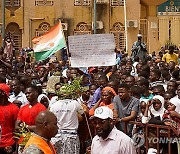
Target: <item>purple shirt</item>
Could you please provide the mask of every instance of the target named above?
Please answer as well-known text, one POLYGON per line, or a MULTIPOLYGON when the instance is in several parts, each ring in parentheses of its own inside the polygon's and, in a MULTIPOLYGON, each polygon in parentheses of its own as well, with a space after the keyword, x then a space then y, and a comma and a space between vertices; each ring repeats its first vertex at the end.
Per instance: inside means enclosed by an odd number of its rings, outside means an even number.
POLYGON ((101 88, 99 86, 99 89, 98 87, 93 95, 93 99, 91 103, 92 103, 90 106, 91 109, 97 102, 101 97, 101 88))
POLYGON ((96 135, 93 139, 91 147, 91 154, 136 154, 136 150, 134 146, 133 147, 133 143, 132 139, 122 132, 116 129, 118 128, 114 127, 111 132, 107 138, 103 140, 102 138, 96 135))

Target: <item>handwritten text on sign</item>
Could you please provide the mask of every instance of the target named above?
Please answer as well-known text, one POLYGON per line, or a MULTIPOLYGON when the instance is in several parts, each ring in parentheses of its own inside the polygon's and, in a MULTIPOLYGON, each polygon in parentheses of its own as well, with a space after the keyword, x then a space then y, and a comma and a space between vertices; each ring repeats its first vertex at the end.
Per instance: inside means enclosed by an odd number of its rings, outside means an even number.
POLYGON ((115 45, 114 36, 111 34, 95 34, 91 35, 82 35, 70 36, 68 37, 69 45, 69 51, 71 54, 71 66, 74 67, 81 67, 100 66, 110 66, 115 65, 116 59, 116 55, 114 51, 115 47, 115 45))

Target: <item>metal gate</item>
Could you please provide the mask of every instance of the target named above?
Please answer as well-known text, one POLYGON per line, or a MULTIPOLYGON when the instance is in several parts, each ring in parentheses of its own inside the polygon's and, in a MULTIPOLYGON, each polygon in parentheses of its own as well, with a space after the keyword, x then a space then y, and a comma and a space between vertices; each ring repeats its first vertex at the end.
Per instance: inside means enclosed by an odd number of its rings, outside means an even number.
POLYGON ((158 39, 161 45, 166 47, 167 50, 170 45, 176 46, 174 47, 176 48, 180 46, 180 17, 176 17, 166 16, 164 17, 159 17, 159 21, 158 34, 158 39))

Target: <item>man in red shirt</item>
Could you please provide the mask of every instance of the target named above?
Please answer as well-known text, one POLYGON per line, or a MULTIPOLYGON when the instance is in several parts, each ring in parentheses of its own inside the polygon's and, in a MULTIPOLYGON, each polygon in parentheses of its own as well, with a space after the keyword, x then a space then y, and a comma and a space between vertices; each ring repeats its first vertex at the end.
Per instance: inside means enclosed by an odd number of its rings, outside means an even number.
POLYGON ((38 101, 37 103, 38 94, 37 87, 33 86, 31 86, 26 89, 25 94, 27 98, 27 99, 29 102, 30 103, 22 107, 19 111, 19 112, 15 126, 16 130, 19 130, 20 126, 21 123, 25 122, 28 127, 29 130, 34 131, 35 127, 35 119, 39 112, 46 110, 46 107, 40 103, 38 101))
POLYGON ((0 154, 12 154, 15 150, 15 141, 13 136, 15 121, 17 117, 19 109, 18 108, 15 104, 10 103, 8 100, 10 89, 11 88, 7 85, 3 83, 1 83, 0 86, 0 154))

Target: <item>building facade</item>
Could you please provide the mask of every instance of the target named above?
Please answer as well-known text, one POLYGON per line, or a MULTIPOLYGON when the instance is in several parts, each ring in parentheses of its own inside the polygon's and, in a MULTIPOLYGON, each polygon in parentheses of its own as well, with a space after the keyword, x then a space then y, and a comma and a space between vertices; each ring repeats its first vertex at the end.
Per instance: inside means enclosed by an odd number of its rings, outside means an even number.
MULTIPOLYGON (((96 12, 97 20, 97 33, 111 33, 115 35, 116 47, 122 50, 125 49, 127 42, 127 50, 130 54, 133 42, 137 40, 137 35, 139 32, 143 34, 143 41, 147 43, 148 49, 150 53, 153 51, 159 51, 160 46, 164 46, 167 42, 171 42, 178 46, 180 45, 180 4, 179 0, 126 0, 126 29, 125 27, 124 4, 124 0, 96 0, 97 2, 96 12), (127 36, 125 31, 127 29, 127 36)), ((6 9, 5 14, 6 32, 10 32, 14 40, 17 50, 22 47, 32 47, 32 38, 41 35, 46 32, 55 24, 60 20, 61 20, 66 38, 70 35, 89 34, 93 34, 93 25, 94 11, 93 0, 19 0, 5 0, 6 9)))

